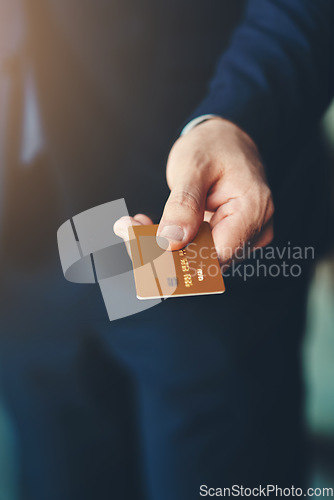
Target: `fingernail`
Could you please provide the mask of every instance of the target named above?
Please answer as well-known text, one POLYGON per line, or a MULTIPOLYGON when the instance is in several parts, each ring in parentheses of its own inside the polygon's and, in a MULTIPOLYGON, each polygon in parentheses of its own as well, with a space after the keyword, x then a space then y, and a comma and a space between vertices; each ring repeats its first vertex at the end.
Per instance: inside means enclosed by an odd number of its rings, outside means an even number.
POLYGON ((179 226, 175 225, 165 225, 159 234, 160 237, 163 237, 168 239, 169 240, 176 241, 180 242, 183 241, 185 234, 183 228, 179 226))

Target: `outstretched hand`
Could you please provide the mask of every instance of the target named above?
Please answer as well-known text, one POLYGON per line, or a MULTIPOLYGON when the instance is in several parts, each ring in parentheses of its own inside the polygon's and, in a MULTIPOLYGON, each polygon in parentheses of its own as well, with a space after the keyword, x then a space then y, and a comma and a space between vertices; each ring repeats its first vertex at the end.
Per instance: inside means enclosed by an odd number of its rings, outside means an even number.
MULTIPOLYGON (((202 221, 206 219, 210 224, 219 260, 222 265, 230 262, 237 250, 247 244, 252 248, 265 246, 271 242, 273 237, 273 217, 274 207, 271 192, 267 183, 264 170, 256 146, 250 137, 235 125, 221 118, 213 118, 199 125, 177 140, 170 152, 167 164, 167 180, 171 193, 166 203, 157 234, 167 239, 171 250, 183 248, 195 237, 202 221)), ((115 223, 114 230, 116 234, 126 240, 128 238, 127 229, 129 225, 152 224, 151 219, 145 215, 139 214, 134 217, 124 217, 115 223)))

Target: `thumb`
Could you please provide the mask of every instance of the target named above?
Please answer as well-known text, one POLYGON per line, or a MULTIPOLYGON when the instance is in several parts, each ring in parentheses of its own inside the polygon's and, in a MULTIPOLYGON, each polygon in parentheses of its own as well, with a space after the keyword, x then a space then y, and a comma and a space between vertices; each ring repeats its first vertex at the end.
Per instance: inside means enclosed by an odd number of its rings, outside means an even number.
POLYGON ((170 250, 176 250, 182 248, 194 239, 197 233, 200 225, 203 220, 208 187, 203 182, 199 181, 198 182, 184 183, 180 182, 174 186, 166 203, 162 217, 158 228, 157 235, 168 240, 170 250))

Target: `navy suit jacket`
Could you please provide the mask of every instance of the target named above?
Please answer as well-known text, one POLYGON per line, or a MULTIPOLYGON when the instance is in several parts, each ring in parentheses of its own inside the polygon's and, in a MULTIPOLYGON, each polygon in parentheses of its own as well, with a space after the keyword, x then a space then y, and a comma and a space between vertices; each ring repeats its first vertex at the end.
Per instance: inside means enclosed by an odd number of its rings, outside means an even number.
POLYGON ((234 35, 230 46, 221 58, 207 95, 196 110, 195 115, 211 113, 220 115, 236 123, 253 137, 261 151, 270 155, 276 154, 278 150, 289 147, 299 147, 319 121, 334 93, 334 39, 333 35, 334 23, 334 6, 332 0, 249 0, 244 18, 234 35))
POLYGON ((206 114, 217 114, 237 124, 249 134, 258 146, 264 160, 276 207, 275 226, 276 241, 280 242, 292 240, 300 244, 310 244, 320 251, 325 250, 329 242, 333 240, 333 209, 330 200, 328 161, 318 134, 320 121, 334 94, 334 3, 330 0, 249 0, 243 21, 235 32, 229 47, 223 54, 218 64, 207 94, 189 119, 206 114))

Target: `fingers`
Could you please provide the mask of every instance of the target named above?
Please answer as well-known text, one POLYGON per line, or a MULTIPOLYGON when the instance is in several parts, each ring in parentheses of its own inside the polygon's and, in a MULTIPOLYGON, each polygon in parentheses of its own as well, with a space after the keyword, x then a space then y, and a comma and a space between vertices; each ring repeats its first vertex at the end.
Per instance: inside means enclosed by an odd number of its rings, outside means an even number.
POLYGON ((169 249, 174 250, 182 248, 191 241, 197 234, 200 224, 203 220, 205 204, 207 192, 207 187, 201 181, 194 183, 179 183, 173 188, 165 206, 162 218, 159 225, 157 235, 166 238, 169 242, 169 249))
POLYGON ((240 218, 237 213, 225 218, 216 224, 212 230, 212 234, 220 263, 222 264, 226 264, 230 263, 238 249, 243 246, 243 242, 247 240, 246 227, 240 228, 240 218))
POLYGON ((113 229, 116 235, 120 237, 125 241, 129 241, 129 236, 128 229, 130 226, 147 225, 153 224, 152 220, 147 216, 143 214, 138 214, 133 217, 127 216, 122 217, 115 222, 113 229))
POLYGON ((138 214, 133 217, 127 216, 122 217, 116 221, 113 227, 114 233, 118 236, 123 239, 126 246, 126 249, 130 258, 132 259, 130 246, 129 239, 129 233, 128 228, 131 226, 148 225, 153 224, 153 221, 147 216, 143 214, 138 214))
POLYGON ((240 255, 240 250, 249 244, 251 248, 267 246, 273 239, 273 224, 272 215, 269 214, 268 219, 261 221, 250 218, 249 214, 251 213, 252 206, 243 200, 235 199, 221 206, 211 219, 210 223, 215 244, 219 260, 222 265, 229 265, 235 256, 240 255))
POLYGON ((153 221, 151 219, 151 218, 144 214, 139 213, 134 216, 134 220, 137 222, 141 223, 143 225, 149 225, 153 224, 153 221))
POLYGON ((132 217, 127 216, 123 216, 125 217, 122 217, 116 221, 113 227, 114 233, 125 241, 125 242, 129 240, 128 228, 131 226, 137 225, 141 225, 141 223, 137 221, 132 217))

